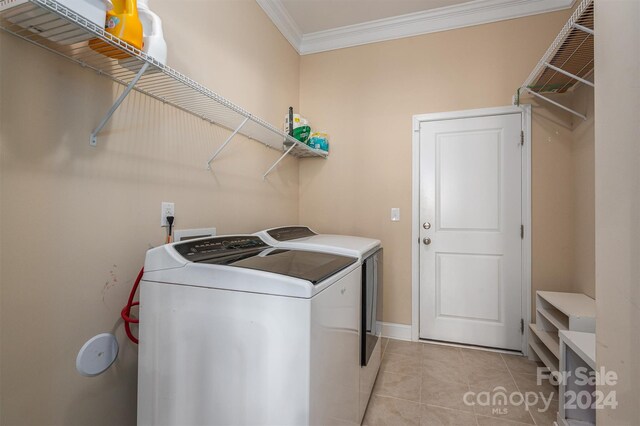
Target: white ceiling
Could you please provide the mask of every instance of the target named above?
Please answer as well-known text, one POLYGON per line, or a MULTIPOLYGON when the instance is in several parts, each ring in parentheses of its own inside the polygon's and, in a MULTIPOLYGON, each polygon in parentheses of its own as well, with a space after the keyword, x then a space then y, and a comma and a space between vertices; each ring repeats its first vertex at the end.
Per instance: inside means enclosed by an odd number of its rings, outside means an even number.
POLYGON ((303 55, 412 36, 482 24, 571 8, 576 0, 377 0, 256 0, 284 36, 299 53, 303 55))
POLYGON ((317 32, 380 19, 393 17, 467 2, 470 0, 280 0, 284 7, 303 34, 317 32))

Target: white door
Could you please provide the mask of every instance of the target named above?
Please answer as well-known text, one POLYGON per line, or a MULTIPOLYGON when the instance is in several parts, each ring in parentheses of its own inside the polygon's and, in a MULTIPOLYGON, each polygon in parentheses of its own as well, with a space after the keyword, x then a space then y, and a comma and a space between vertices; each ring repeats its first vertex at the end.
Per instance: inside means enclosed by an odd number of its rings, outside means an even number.
POLYGON ((481 117, 422 122, 420 128, 420 250, 420 338, 516 350, 521 350, 522 287, 521 190, 521 114, 515 113, 481 117))

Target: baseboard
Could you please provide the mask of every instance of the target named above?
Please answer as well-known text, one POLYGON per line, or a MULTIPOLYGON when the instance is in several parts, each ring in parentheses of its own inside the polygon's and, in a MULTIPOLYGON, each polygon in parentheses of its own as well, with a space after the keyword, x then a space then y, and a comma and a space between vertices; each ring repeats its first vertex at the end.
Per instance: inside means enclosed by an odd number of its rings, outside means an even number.
POLYGON ((383 322, 378 322, 382 329, 381 332, 383 337, 391 338, 393 339, 411 341, 412 339, 412 329, 411 325, 383 322))

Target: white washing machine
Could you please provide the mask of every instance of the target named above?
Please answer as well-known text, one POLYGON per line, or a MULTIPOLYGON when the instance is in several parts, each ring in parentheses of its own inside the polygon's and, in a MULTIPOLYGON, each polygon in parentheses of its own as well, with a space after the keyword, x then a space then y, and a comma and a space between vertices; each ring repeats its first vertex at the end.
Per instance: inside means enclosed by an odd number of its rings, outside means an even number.
POLYGON ((380 240, 354 236, 321 234, 317 234, 307 226, 287 226, 263 230, 255 234, 274 247, 290 249, 315 251, 356 257, 362 267, 362 298, 360 334, 360 353, 359 420, 362 421, 380 367, 382 351, 381 339, 382 291, 382 256, 383 252, 380 240))
POLYGON ((244 235, 207 238, 165 245, 148 251, 140 291, 138 425, 295 425, 359 423, 359 346, 361 266, 355 258, 326 253, 274 248, 257 237, 244 235))

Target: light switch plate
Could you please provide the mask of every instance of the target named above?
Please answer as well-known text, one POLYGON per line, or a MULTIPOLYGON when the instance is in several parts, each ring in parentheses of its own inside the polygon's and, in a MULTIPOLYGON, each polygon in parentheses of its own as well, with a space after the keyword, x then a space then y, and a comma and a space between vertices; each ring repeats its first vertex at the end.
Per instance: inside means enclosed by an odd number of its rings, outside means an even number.
POLYGON ((398 208, 391 208, 391 221, 400 221, 400 209, 398 208))

